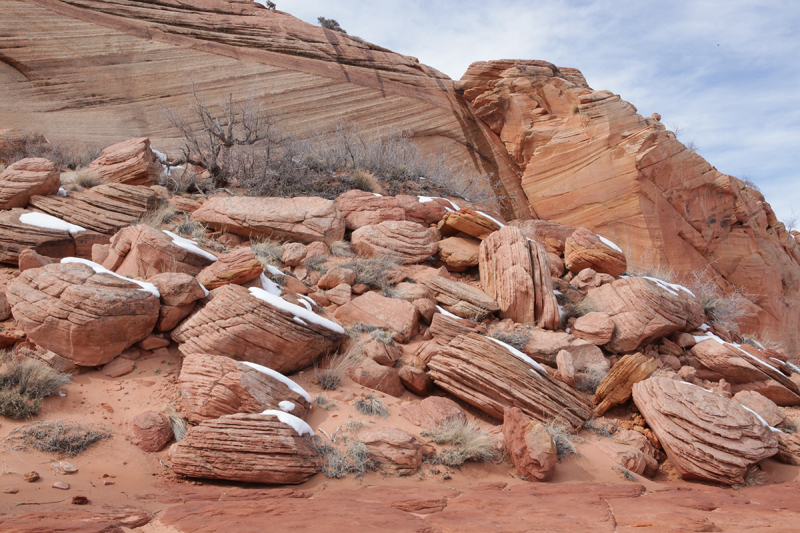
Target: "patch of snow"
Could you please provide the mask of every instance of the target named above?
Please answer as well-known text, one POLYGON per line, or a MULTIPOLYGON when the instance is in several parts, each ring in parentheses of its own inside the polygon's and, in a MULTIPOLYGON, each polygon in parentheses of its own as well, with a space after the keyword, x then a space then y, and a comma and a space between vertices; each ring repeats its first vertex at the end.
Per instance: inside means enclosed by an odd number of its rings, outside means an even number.
POLYGON ((506 348, 513 355, 523 361, 527 363, 543 375, 547 376, 548 374, 544 367, 522 352, 511 346, 499 340, 489 336, 485 337, 496 343, 506 348))
POLYGON ((177 235, 167 230, 163 230, 163 232, 172 238, 174 244, 192 253, 205 257, 212 261, 217 261, 217 257, 210 253, 198 247, 197 242, 177 235))
POLYGON ((565 332, 569 334, 570 332, 571 334, 571 328, 566 328, 565 332))
POLYGON ((445 200, 450 204, 453 209, 443 206, 448 212, 453 212, 459 210, 459 207, 452 201, 442 197, 436 197, 418 196, 419 202, 424 203, 430 202, 436 200, 445 200))
POLYGON ((67 196, 67 192, 65 189, 61 188, 59 188, 56 194, 58 196, 66 197, 67 196))
POLYGON ((66 397, 66 394, 62 392, 64 391, 59 391, 59 397, 66 397))
POLYGON ((694 336, 695 342, 697 343, 712 339, 723 345, 731 346, 749 358, 755 361, 765 365, 777 373, 781 373, 778 369, 761 359, 754 356, 748 352, 742 349, 740 344, 726 342, 717 336, 708 332, 706 336, 694 336))
POLYGON ((297 295, 300 300, 299 300, 309 311, 313 311, 313 306, 315 303, 313 300, 306 296, 301 294, 297 294, 297 295))
POLYGON ((284 275, 286 274, 276 267, 272 265, 267 265, 267 270, 271 275, 275 275, 286 276, 284 275))
POLYGON ((757 347, 761 350, 767 349, 757 340, 755 339, 749 339, 753 342, 758 345, 757 347))
POLYGON ((552 292, 557 296, 562 295, 561 291, 555 290, 552 292))
POLYGON ((377 197, 381 197, 384 196, 378 193, 374 193, 372 194, 377 197))
POLYGON ((739 405, 753 414, 761 421, 764 426, 768 428, 773 432, 783 433, 783 431, 777 428, 772 427, 767 423, 763 417, 756 412, 743 404, 739 405))
POLYGON ((703 331, 707 331, 711 329, 709 325, 705 323, 698 327, 699 330, 703 331))
POLYGON ((447 316, 458 319, 462 318, 442 308, 441 306, 437 305, 436 307, 439 312, 444 315, 447 316))
POLYGON ((500 228, 505 227, 505 224, 504 224, 500 222, 496 219, 483 212, 479 211, 475 212, 489 219, 497 224, 500 228))
POLYGON ((199 287, 200 286, 204 293, 204 297, 207 297, 210 293, 208 289, 205 286, 198 282, 199 287))
POLYGON ((306 326, 309 325, 300 318, 296 316, 292 319, 302 325, 306 326))
POLYGON ((167 163, 168 160, 166 155, 163 153, 156 150, 151 147, 151 150, 156 157, 158 158, 161 163, 167 163))
POLYGON ((248 289, 252 295, 270 305, 299 317, 309 322, 313 323, 340 334, 344 334, 344 329, 338 324, 330 320, 324 318, 307 309, 291 303, 262 289, 256 287, 252 287, 248 289))
POLYGON ((67 231, 72 234, 86 231, 86 229, 80 226, 72 224, 53 216, 42 213, 30 212, 32 213, 25 213, 19 216, 19 221, 27 225, 48 229, 67 231))
POLYGON ((262 271, 260 275, 260 280, 263 290, 267 291, 267 292, 276 296, 281 296, 282 290, 279 285, 278 285, 265 276, 262 271))
POLYGON ((598 236, 602 242, 611 248, 619 252, 620 253, 624 254, 624 252, 614 243, 608 239, 598 235, 598 236))
POLYGON ((251 362, 242 362, 243 364, 248 366, 271 377, 284 384, 293 392, 300 395, 305 398, 308 403, 311 403, 311 398, 308 392, 294 381, 280 373, 267 367, 251 362))
POLYGON ((79 263, 84 264, 92 268, 97 273, 105 273, 133 283, 139 285, 143 291, 148 292, 160 299, 160 293, 157 288, 153 284, 136 280, 122 276, 105 268, 98 264, 86 259, 72 257, 62 258, 60 262, 64 264, 71 263, 79 263))
POLYGON ((666 282, 657 278, 650 277, 646 276, 642 276, 643 278, 654 282, 662 288, 667 291, 674 295, 678 295, 678 291, 682 290, 688 293, 693 297, 696 296, 690 290, 683 286, 678 284, 674 284, 666 282))
POLYGON ((282 401, 280 402, 279 403, 279 408, 283 411, 290 413, 294 410, 296 406, 293 402, 289 401, 282 401))
POLYGON ((266 410, 261 413, 263 415, 273 415, 277 417, 279 421, 292 427, 301 437, 307 434, 313 436, 315 435, 312 429, 306 422, 295 416, 283 411, 275 410, 266 410))

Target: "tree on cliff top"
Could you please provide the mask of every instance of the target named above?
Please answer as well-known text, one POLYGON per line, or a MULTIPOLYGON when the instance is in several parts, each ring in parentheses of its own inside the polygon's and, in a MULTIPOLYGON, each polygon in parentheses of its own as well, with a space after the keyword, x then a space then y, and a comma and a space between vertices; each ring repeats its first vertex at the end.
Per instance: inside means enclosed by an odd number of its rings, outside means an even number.
POLYGON ((321 27, 331 30, 346 34, 348 33, 343 29, 341 27, 337 21, 333 19, 328 19, 321 16, 317 19, 321 27))

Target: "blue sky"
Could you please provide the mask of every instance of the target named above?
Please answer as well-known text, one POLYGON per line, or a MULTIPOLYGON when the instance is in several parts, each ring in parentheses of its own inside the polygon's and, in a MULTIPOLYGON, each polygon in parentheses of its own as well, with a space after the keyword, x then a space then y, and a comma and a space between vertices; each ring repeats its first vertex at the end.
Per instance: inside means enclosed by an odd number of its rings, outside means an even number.
POLYGON ((581 70, 592 88, 611 90, 636 106, 642 115, 659 112, 666 126, 679 125, 681 141, 695 141, 700 153, 722 172, 751 179, 763 192, 780 219, 787 220, 800 211, 800 0, 568 0, 486 1, 338 0, 275 0, 278 8, 315 25, 318 16, 336 19, 347 32, 401 53, 413 56, 458 80, 472 61, 506 58, 538 59, 581 70))

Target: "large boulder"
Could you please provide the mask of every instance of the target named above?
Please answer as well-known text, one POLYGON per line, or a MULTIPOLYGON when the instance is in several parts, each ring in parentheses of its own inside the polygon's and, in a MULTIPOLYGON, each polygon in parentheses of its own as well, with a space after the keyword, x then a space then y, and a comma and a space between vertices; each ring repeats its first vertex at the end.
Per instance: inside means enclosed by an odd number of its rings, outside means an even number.
POLYGON ((217 260, 206 267, 196 275, 197 281, 203 285, 206 289, 211 290, 223 285, 231 283, 240 285, 259 277, 263 272, 263 266, 255 256, 250 247, 242 247, 235 250, 219 256, 217 260))
POLYGON ((518 323, 550 329, 556 329, 560 321, 559 311, 550 276, 549 257, 542 246, 526 238, 521 230, 512 226, 506 226, 486 237, 480 246, 479 269, 484 291, 500 305, 500 317, 509 318, 518 323))
MULTIPOLYGON (((34 215, 32 211, 15 208, 10 210, 0 211, 0 262, 18 264, 20 254, 26 250, 33 250, 40 254, 50 257, 66 257, 78 255, 86 258, 90 257, 92 244, 85 246, 80 246, 82 253, 77 255, 78 242, 84 240, 87 232, 82 228, 71 228, 55 229, 43 227, 26 222, 29 216, 34 215)), ((97 238, 97 233, 92 235, 97 238)), ((91 236, 89 242, 92 242, 91 236)))
POLYGON ((392 475, 405 476, 416 473, 422 463, 422 448, 420 442, 411 434, 399 428, 390 426, 383 427, 360 432, 357 437, 359 441, 365 444, 369 458, 376 462, 379 469, 392 475))
POLYGON ((161 450, 173 439, 174 435, 173 429, 168 417, 163 413, 152 411, 147 411, 137 415, 127 422, 126 427, 126 439, 144 451, 149 452, 157 452, 161 450))
POLYGON ((602 350, 595 345, 566 332, 535 329, 524 330, 529 339, 521 350, 539 363, 555 366, 558 353, 564 350, 570 353, 575 361, 580 365, 579 371, 586 367, 580 364, 581 361, 599 361, 604 358, 602 350))
POLYGON ((492 233, 500 229, 503 225, 500 221, 482 212, 467 208, 464 208, 457 211, 447 213, 438 225, 442 235, 451 236, 461 233, 483 240, 492 233))
POLYGON ((573 428, 578 428, 594 414, 586 396, 570 387, 551 378, 544 368, 517 350, 494 339, 471 333, 458 336, 432 356, 428 362, 429 372, 436 384, 458 398, 499 419, 503 419, 505 407, 515 406, 534 419, 544 422, 554 419, 562 420, 573 428))
POLYGON ((188 430, 184 438, 170 448, 169 455, 174 473, 190 477, 270 484, 300 484, 318 472, 321 466, 321 461, 315 449, 304 436, 314 433, 302 420, 285 413, 273 414, 237 414, 204 421, 188 430))
POLYGON ((173 330, 171 335, 174 340, 180 343, 179 350, 185 355, 196 353, 227 356, 237 360, 253 362, 285 374, 290 374, 311 365, 318 357, 336 348, 344 339, 344 330, 337 324, 311 312, 304 307, 292 304, 279 297, 257 288, 248 289, 238 285, 229 284, 213 290, 207 298, 207 303, 173 330))
POLYGON ((105 183, 122 183, 132 185, 156 185, 160 180, 163 168, 157 157, 150 147, 150 140, 146 138, 135 138, 106 147, 99 158, 91 162, 88 168, 81 172, 83 176, 96 178, 105 183))
POLYGON ((651 378, 633 385, 633 400, 661 444, 668 457, 682 478, 709 481, 730 485, 743 484, 748 467, 778 453, 778 440, 772 431, 753 413, 734 401, 691 384, 666 378, 651 378))
POLYGON ((402 405, 401 410, 401 415, 414 425, 430 430, 434 430, 442 423, 448 420, 455 419, 466 423, 466 413, 462 407, 452 400, 446 397, 432 396, 417 402, 407 402, 402 405))
POLYGON ((450 203, 445 200, 440 201, 426 198, 422 202, 419 197, 407 195, 387 196, 380 196, 373 193, 359 190, 351 190, 337 197, 334 202, 337 208, 344 215, 347 229, 354 230, 367 225, 373 225, 392 220, 397 221, 407 220, 425 225, 439 222, 446 212, 444 205, 450 203))
POLYGON ((631 397, 633 388, 635 384, 648 378, 659 368, 659 362, 638 352, 626 355, 617 362, 597 387, 594 398, 597 413, 602 416, 612 407, 626 403, 631 397))
POLYGON ((552 437, 542 423, 533 420, 527 416, 518 407, 506 407, 502 426, 505 446, 507 454, 515 466, 516 474, 529 480, 547 481, 552 477, 555 466, 558 461, 558 453, 552 437))
POLYGON ((174 235, 169 235, 163 231, 144 224, 139 224, 122 230, 113 237, 106 257, 102 263, 104 267, 121 275, 145 279, 166 272, 176 272, 196 275, 204 268, 216 260, 214 255, 199 248, 192 242, 174 235))
POLYGON ((443 308, 457 316, 473 320, 480 320, 491 314, 500 310, 498 304, 483 291, 468 284, 437 275, 433 275, 421 278, 420 283, 430 289, 436 299, 443 308))
POLYGON ((447 266, 448 270, 456 272, 463 271, 470 267, 477 266, 479 263, 480 240, 467 236, 455 236, 442 239, 438 244, 438 251, 439 257, 447 266))
POLYGON ((311 407, 309 394, 293 381, 270 369, 250 363, 239 362, 227 357, 202 354, 190 354, 184 358, 179 379, 181 398, 188 420, 193 423, 226 415, 240 413, 259 413, 269 409, 281 409, 299 418, 303 419, 311 407))
POLYGON ((201 208, 192 213, 191 220, 199 222, 215 230, 221 230, 250 239, 267 238, 308 244, 318 240, 330 244, 343 238, 345 230, 344 218, 332 201, 317 197, 299 197, 291 198, 269 197, 215 197, 205 202, 201 208))
POLYGON ((7 296, 18 325, 34 343, 81 366, 98 366, 109 362, 127 348, 148 336, 158 320, 160 303, 157 291, 152 285, 136 282, 104 272, 99 266, 79 263, 60 263, 25 271, 8 285, 7 296))
POLYGON ((623 274, 628 269, 625 255, 616 244, 584 228, 578 228, 565 240, 565 251, 564 258, 566 268, 575 274, 586 268, 591 268, 597 272, 617 277, 623 274))
POLYGON ((0 209, 9 209, 17 207, 26 207, 30 198, 35 195, 46 195, 55 194, 60 186, 60 173, 53 163, 46 159, 40 158, 28 158, 13 163, 0 173, 0 209))
POLYGON ((338 308, 334 313, 334 317, 343 324, 347 325, 357 323, 369 324, 383 328, 395 333, 395 340, 402 343, 409 341, 418 332, 419 322, 419 313, 412 304, 404 300, 384 297, 374 292, 367 292, 338 308))
POLYGON ((596 311, 606 313, 615 324, 611 341, 605 346, 612 352, 623 353, 633 351, 656 339, 677 331, 692 331, 704 323, 705 315, 702 305, 687 289, 677 285, 671 285, 655 278, 627 277, 588 291, 587 299, 588 303, 596 311))
POLYGON ((366 256, 386 256, 396 259, 404 264, 420 263, 437 253, 440 233, 434 228, 429 228, 414 222, 406 221, 388 221, 373 225, 364 226, 354 231, 350 239, 356 252, 366 256))
POLYGON ((769 425, 774 427, 783 423, 787 420, 787 416, 785 412, 773 402, 759 393, 751 391, 739 391, 733 397, 733 399, 761 416, 769 425))
POLYGON ((364 387, 388 394, 395 397, 400 397, 405 393, 405 389, 399 376, 398 370, 393 367, 382 365, 370 358, 365 357, 358 365, 351 370, 350 375, 351 379, 364 387))
POLYGON ((155 327, 160 331, 168 331, 172 329, 193 311, 195 302, 205 297, 208 293, 198 281, 189 274, 167 272, 148 278, 147 282, 154 284, 160 293, 161 307, 159 313, 159 319, 155 327))

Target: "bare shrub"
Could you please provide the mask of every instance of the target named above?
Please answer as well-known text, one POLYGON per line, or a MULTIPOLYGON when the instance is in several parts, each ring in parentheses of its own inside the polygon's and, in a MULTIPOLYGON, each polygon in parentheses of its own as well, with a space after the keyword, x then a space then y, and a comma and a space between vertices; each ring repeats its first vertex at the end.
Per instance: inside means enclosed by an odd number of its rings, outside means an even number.
POLYGON ((593 364, 587 366, 582 372, 576 373, 577 386, 578 390, 592 394, 595 394, 597 388, 606 376, 608 374, 608 370, 606 366, 599 364, 593 364))
POLYGON ((373 394, 371 394, 365 398, 360 399, 355 402, 355 407, 358 412, 366 415, 386 418, 388 415, 388 411, 383 401, 373 394))
POLYGON ((331 254, 335 257, 340 257, 347 258, 352 257, 356 254, 353 250, 352 245, 347 241, 343 240, 339 240, 332 243, 329 248, 330 248, 331 254))
POLYGON ((550 435, 556 447, 559 461, 571 455, 578 456, 579 454, 574 443, 577 439, 577 436, 573 434, 571 428, 564 422, 557 419, 553 419, 543 425, 550 435))
POLYGON ((430 437, 437 445, 449 444, 450 446, 431 459, 432 463, 454 467, 463 465, 464 462, 471 461, 479 462, 492 460, 496 458, 496 440, 492 436, 475 424, 459 418, 450 418, 442 422, 433 430, 424 430, 421 436, 430 437))
POLYGON ((689 272, 680 283, 690 290, 703 306, 705 314, 709 316, 713 321, 718 322, 729 329, 737 331, 740 322, 747 314, 751 303, 746 297, 742 288, 735 287, 727 293, 720 289, 715 280, 717 275, 710 263, 702 270, 689 272))
POLYGON ((186 420, 172 404, 167 404, 162 408, 161 412, 166 415, 173 431, 176 442, 183 440, 188 429, 188 424, 186 420))
POLYGON ((394 340, 396 333, 382 328, 373 329, 369 334, 371 338, 376 341, 386 345, 395 345, 394 340))
POLYGON ((0 362, 5 364, 3 371, 0 375, 0 415, 15 419, 26 419, 38 414, 43 399, 56 393, 71 381, 72 375, 60 372, 40 361, 24 357, 14 357, 4 351, 0 362))
POLYGON ((83 424, 76 421, 67 421, 57 420, 52 422, 36 422, 15 430, 10 435, 10 439, 20 442, 25 447, 30 447, 40 451, 71 457, 81 453, 94 444, 100 441, 111 437, 111 433, 102 427, 83 424))
POLYGON ((199 222, 188 220, 188 216, 186 221, 176 226, 174 232, 179 235, 185 237, 201 242, 205 241, 208 230, 204 225, 199 222))
POLYGON ((327 411, 331 410, 338 409, 338 407, 336 403, 329 399, 323 394, 319 394, 313 398, 312 403, 317 406, 327 411))
POLYGON ((280 264, 283 251, 283 244, 275 240, 265 238, 260 240, 252 240, 250 246, 255 256, 265 267, 268 265, 276 266, 280 264))
POLYGON ((321 27, 334 31, 345 34, 348 33, 343 29, 341 27, 337 21, 333 19, 328 19, 324 17, 320 16, 317 20, 321 27))
POLYGON ((321 472, 328 478, 340 479, 351 473, 360 478, 369 470, 374 470, 378 464, 370 458, 366 445, 358 441, 345 439, 344 443, 326 443, 317 435, 313 440, 313 445, 324 462, 321 472))
POLYGON ((571 317, 578 318, 587 314, 598 310, 593 301, 589 297, 585 297, 576 302, 564 305, 562 310, 561 317, 560 327, 564 328, 571 317))
POLYGON ((303 265, 310 271, 318 271, 324 273, 328 270, 325 265, 328 260, 328 256, 324 255, 317 255, 307 258, 303 261, 303 265))
POLYGON ((173 217, 177 216, 177 213, 171 204, 165 201, 160 201, 157 207, 147 212, 141 217, 140 222, 153 227, 159 229, 164 225, 169 223, 173 217))
POLYGON ((361 361, 362 357, 361 353, 357 346, 345 352, 338 353, 329 359, 325 367, 320 369, 315 362, 315 374, 323 390, 333 390, 337 389, 343 377, 361 361))
POLYGON ((14 139, 5 139, 12 148, 8 154, 7 160, 11 163, 27 158, 45 158, 54 163, 58 168, 74 170, 86 166, 94 159, 100 156, 102 150, 97 146, 69 143, 55 139, 51 141, 45 140, 42 136, 32 132, 24 132, 22 140, 18 141, 14 139))
POLYGON ((497 329, 491 332, 492 337, 519 350, 523 350, 524 346, 531 340, 530 334, 526 331, 519 329, 509 333, 497 329))
POLYGON ((398 259, 385 255, 373 257, 358 257, 341 266, 345 268, 352 270, 356 273, 356 283, 363 283, 373 288, 384 289, 390 286, 389 274, 399 263, 398 259))
POLYGON ((93 173, 84 171, 77 174, 71 182, 71 186, 73 187, 77 186, 81 189, 90 189, 99 185, 103 182, 100 177, 93 173))

